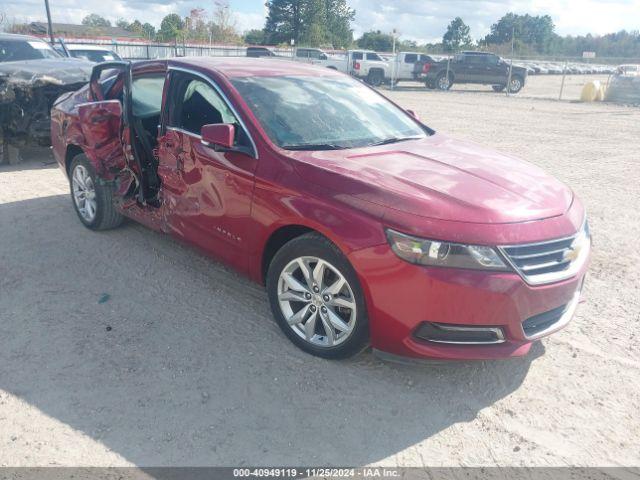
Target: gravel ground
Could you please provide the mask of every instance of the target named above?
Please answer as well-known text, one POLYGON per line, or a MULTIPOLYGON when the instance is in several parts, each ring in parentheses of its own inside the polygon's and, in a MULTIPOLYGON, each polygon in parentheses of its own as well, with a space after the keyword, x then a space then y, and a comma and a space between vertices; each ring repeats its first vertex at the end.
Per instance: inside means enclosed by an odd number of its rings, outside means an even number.
POLYGON ((414 109, 433 128, 517 154, 547 169, 572 186, 587 205, 596 246, 584 299, 573 322, 564 330, 536 345, 528 357, 505 361, 407 366, 382 362, 367 352, 348 362, 323 361, 304 354, 286 340, 270 317, 264 290, 191 249, 132 223, 111 232, 95 233, 83 228, 72 210, 66 180, 45 154, 30 162, 0 170, 0 466, 94 465, 101 466, 303 464, 328 465, 605 466, 640 465, 640 341, 639 166, 640 110, 605 104, 588 105, 531 98, 534 93, 552 98, 556 77, 535 77, 517 98, 466 89, 447 93, 404 90, 386 93, 405 107, 414 109))

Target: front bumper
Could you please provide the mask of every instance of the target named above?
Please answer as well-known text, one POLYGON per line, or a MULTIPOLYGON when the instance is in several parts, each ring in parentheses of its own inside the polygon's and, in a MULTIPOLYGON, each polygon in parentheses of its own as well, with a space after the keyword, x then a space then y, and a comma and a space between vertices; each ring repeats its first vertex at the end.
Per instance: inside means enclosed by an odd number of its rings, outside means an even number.
POLYGON ((575 312, 588 264, 588 260, 575 276, 560 282, 536 286, 529 285, 515 272, 495 272, 427 267, 410 264, 398 258, 387 244, 350 253, 349 257, 357 272, 366 295, 372 348, 394 355, 418 358, 457 359, 464 360, 505 358, 527 354, 533 341, 560 329, 566 325, 575 312), (416 331, 426 322, 438 324, 492 327, 500 328, 504 336, 504 342, 490 344, 444 344, 417 338, 416 331), (522 324, 528 320, 528 335, 522 324))

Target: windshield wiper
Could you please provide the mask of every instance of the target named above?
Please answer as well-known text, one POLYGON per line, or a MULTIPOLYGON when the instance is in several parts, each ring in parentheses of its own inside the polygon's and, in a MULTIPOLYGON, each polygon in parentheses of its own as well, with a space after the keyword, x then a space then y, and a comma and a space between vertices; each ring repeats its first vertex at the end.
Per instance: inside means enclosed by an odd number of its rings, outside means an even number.
POLYGON ((334 150, 345 149, 349 147, 332 144, 300 144, 298 145, 283 145, 282 148, 288 150, 306 150, 310 151, 317 150, 334 150))
POLYGON ((377 146, 391 144, 400 142, 405 141, 413 140, 423 138, 421 137, 417 137, 413 136, 415 137, 393 137, 382 140, 378 142, 373 143, 367 146, 377 146))

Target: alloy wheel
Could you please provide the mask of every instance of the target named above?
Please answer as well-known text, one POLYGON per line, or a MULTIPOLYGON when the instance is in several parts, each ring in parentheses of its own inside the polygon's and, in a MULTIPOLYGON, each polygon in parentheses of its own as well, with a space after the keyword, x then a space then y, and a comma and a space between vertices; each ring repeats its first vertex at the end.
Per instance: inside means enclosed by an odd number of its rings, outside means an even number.
POLYGON ((511 85, 510 89, 512 92, 516 92, 520 90, 521 86, 521 81, 517 78, 511 80, 511 85))
POLYGON ((81 216, 86 222, 91 223, 96 217, 97 207, 95 187, 92 179, 87 169, 82 165, 77 165, 74 170, 72 176, 72 184, 73 198, 76 206, 81 216))
POLYGON ((279 277, 277 288, 278 302, 283 315, 289 326, 298 336, 313 345, 323 347, 333 347, 346 341, 354 329, 357 316, 356 301, 351 287, 343 274, 335 267, 325 260, 310 255, 293 259, 282 271, 279 277))

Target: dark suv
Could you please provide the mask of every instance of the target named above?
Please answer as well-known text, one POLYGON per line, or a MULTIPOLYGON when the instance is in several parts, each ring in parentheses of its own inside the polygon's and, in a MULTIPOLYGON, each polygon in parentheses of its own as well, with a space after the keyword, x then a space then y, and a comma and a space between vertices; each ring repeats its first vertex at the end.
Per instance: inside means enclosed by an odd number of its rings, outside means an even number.
MULTIPOLYGON (((470 83, 490 85, 497 92, 503 91, 506 87, 509 80, 510 64, 495 54, 484 52, 461 52, 449 61, 445 59, 436 63, 416 65, 415 69, 416 76, 425 81, 427 87, 448 90, 455 83, 470 83)), ((515 93, 519 92, 525 84, 528 71, 523 67, 513 65, 511 75, 510 92, 515 93)))

